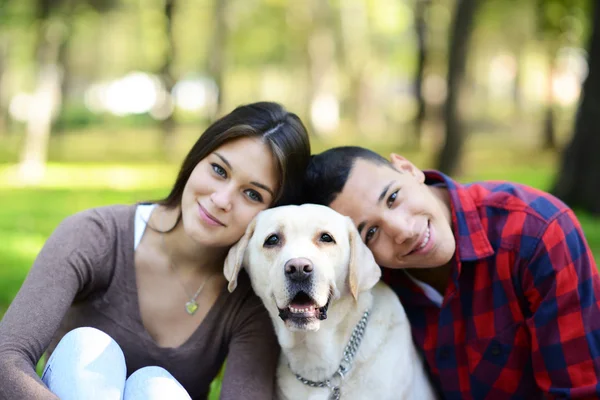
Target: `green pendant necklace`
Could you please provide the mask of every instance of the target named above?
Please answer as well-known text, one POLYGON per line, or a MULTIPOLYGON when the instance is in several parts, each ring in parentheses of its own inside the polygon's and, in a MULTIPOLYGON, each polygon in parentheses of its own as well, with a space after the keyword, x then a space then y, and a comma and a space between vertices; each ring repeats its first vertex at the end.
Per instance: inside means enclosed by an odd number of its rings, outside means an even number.
POLYGON ((186 295, 190 299, 185 304, 185 310, 191 317, 195 314, 199 307, 197 300, 205 285, 212 277, 212 275, 204 280, 200 286, 192 296, 190 296, 184 283, 181 281, 174 264, 172 260, 172 256, 169 251, 167 246, 164 232, 160 231, 160 233, 164 249, 167 255, 169 268, 172 270, 177 279, 179 283, 182 287, 186 295))

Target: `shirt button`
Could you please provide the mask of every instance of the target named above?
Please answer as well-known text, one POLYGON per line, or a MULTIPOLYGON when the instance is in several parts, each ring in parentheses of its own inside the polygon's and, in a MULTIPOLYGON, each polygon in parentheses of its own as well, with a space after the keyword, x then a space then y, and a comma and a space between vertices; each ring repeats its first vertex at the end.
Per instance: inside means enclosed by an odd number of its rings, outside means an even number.
POLYGON ((496 345, 493 345, 491 348, 491 355, 495 356, 499 356, 501 354, 501 350, 500 346, 496 345))

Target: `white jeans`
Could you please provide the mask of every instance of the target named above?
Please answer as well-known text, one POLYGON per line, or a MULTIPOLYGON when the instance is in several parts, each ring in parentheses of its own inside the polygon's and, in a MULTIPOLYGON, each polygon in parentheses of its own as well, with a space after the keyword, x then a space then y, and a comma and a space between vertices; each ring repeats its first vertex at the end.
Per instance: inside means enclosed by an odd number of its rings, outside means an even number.
POLYGON ((42 379, 49 389, 62 400, 142 400, 160 400, 164 399, 183 400, 191 400, 190 396, 179 382, 167 371, 161 367, 151 366, 139 369, 126 379, 126 367, 124 355, 118 344, 107 334, 97 329, 89 327, 75 329, 65 335, 59 343, 49 359, 43 372, 42 379))

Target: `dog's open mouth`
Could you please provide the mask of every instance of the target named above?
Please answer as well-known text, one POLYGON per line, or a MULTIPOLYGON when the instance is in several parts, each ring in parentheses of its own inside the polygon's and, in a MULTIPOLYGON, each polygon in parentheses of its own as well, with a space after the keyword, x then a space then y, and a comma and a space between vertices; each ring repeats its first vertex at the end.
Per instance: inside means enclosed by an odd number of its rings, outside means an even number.
POLYGON ((308 320, 312 319, 325 320, 327 317, 327 312, 331 298, 331 294, 328 298, 327 302, 324 306, 320 307, 312 297, 303 291, 299 291, 285 308, 279 310, 279 316, 284 321, 291 318, 308 320))

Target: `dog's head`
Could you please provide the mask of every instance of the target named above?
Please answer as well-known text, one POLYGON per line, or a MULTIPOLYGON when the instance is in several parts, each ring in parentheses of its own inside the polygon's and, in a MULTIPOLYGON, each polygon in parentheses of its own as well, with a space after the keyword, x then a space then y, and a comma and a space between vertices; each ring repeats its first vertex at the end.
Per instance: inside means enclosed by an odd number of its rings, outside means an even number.
POLYGON ((305 204, 301 206, 284 206, 263 211, 253 220, 238 243, 231 248, 225 262, 224 273, 229 283, 228 289, 232 292, 236 288, 238 274, 243 264, 251 279, 253 288, 272 314, 278 315, 290 330, 319 330, 321 320, 327 318, 327 310, 331 302, 341 296, 348 295, 357 299, 360 293, 371 289, 379 280, 381 272, 368 248, 363 244, 357 231, 350 219, 325 206, 305 204))

